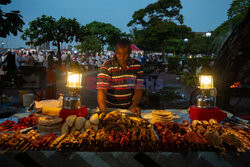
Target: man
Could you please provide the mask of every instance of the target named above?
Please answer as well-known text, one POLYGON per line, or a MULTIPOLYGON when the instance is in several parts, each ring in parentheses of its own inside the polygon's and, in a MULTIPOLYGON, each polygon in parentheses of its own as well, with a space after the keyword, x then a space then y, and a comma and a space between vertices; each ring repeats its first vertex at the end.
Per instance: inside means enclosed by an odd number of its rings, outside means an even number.
POLYGON ((15 54, 14 54, 10 51, 7 52, 7 57, 5 59, 2 63, 2 64, 6 64, 4 63, 8 64, 6 66, 6 68, 4 68, 4 71, 7 71, 6 75, 6 79, 10 81, 11 81, 11 80, 13 77, 16 71, 16 67, 17 69, 16 65, 15 54))
POLYGON ((22 55, 19 51, 15 56, 15 58, 17 69, 20 69, 21 64, 22 60, 22 55))
POLYGON ((43 53, 42 53, 38 55, 38 61, 43 67, 45 59, 43 53))
POLYGON ((28 56, 26 60, 27 65, 29 66, 33 66, 35 62, 34 56, 33 58, 31 51, 30 53, 29 51, 28 56))
POLYGON ((130 42, 125 39, 121 39, 116 45, 116 50, 115 48, 116 55, 111 58, 111 59, 107 61, 101 66, 100 71, 97 78, 97 91, 98 89, 97 98, 99 108, 101 112, 106 112, 106 107, 115 108, 121 108, 128 109, 138 115, 141 111, 139 105, 141 99, 143 86, 143 82, 142 75, 143 73, 141 64, 136 60, 129 57, 131 53, 130 42))

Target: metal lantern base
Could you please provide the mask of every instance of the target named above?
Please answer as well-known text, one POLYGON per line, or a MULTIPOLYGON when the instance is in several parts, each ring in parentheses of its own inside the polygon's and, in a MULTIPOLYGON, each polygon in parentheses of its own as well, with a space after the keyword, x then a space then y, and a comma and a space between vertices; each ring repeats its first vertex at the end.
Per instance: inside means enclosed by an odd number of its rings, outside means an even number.
POLYGON ((63 101, 63 108, 66 109, 80 109, 82 107, 81 103, 81 99, 80 95, 76 95, 78 96, 64 96, 63 101))
POLYGON ((198 96, 197 97, 197 107, 200 108, 214 108, 215 106, 215 97, 211 96, 208 96, 200 95, 198 96))

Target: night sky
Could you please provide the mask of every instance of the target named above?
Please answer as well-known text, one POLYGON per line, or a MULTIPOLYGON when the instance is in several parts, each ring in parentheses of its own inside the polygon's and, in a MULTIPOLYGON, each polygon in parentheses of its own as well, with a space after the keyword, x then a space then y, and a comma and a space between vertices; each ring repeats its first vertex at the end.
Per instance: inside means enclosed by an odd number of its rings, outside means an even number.
MULTIPOLYGON (((43 14, 47 15, 52 16, 58 19, 62 16, 69 18, 76 18, 78 22, 84 25, 89 23, 93 21, 98 21, 102 22, 109 23, 121 29, 122 31, 129 32, 129 27, 128 29, 127 24, 131 19, 134 11, 144 8, 149 4, 158 1, 156 0, 69 0, 12 0, 12 3, 6 6, 0 6, 3 11, 18 10, 20 11, 22 16, 25 23, 24 29, 28 27, 28 23, 38 17, 42 16, 43 14)), ((200 32, 204 32, 208 31, 213 30, 223 22, 226 21, 227 17, 226 13, 232 2, 232 0, 181 0, 183 8, 181 12, 184 16, 184 24, 192 28, 193 31, 200 32)), ((5 39, 0 38, 0 41, 4 41, 6 43, 5 47, 12 48, 21 47, 25 47, 25 42, 20 38, 21 32, 17 37, 10 36, 5 39)))

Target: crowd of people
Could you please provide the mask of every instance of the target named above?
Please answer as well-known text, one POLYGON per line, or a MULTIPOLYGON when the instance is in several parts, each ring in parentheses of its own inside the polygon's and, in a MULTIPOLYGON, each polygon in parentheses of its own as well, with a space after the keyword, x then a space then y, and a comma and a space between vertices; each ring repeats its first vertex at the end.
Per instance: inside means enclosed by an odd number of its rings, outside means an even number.
MULTIPOLYGON (((96 70, 100 68, 104 62, 111 58, 114 54, 110 53, 106 54, 105 52, 104 54, 88 55, 80 53, 63 52, 59 58, 59 54, 55 54, 53 51, 49 52, 44 51, 34 52, 27 52, 23 51, 15 52, 8 51, 8 52, 0 54, 1 59, 0 60, 1 69, 4 70, 9 70, 7 69, 15 70, 19 70, 21 66, 26 66, 41 65, 47 67, 54 63, 61 63, 66 66, 66 68, 72 63, 76 63, 80 66, 81 66, 84 71, 96 70)), ((167 61, 167 59, 162 56, 158 56, 153 54, 152 55, 132 54, 131 57, 132 58, 139 60, 143 66, 148 65, 155 65, 168 62, 167 61)))

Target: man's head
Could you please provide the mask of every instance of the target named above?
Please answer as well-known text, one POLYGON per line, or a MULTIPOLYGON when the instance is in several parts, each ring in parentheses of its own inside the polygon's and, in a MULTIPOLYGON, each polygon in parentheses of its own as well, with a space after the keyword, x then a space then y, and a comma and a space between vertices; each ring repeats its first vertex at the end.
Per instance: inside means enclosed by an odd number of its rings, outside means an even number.
POLYGON ((128 59, 131 53, 130 43, 129 40, 125 39, 122 39, 117 42, 115 51, 116 53, 116 57, 119 63, 126 62, 127 62, 128 59))

